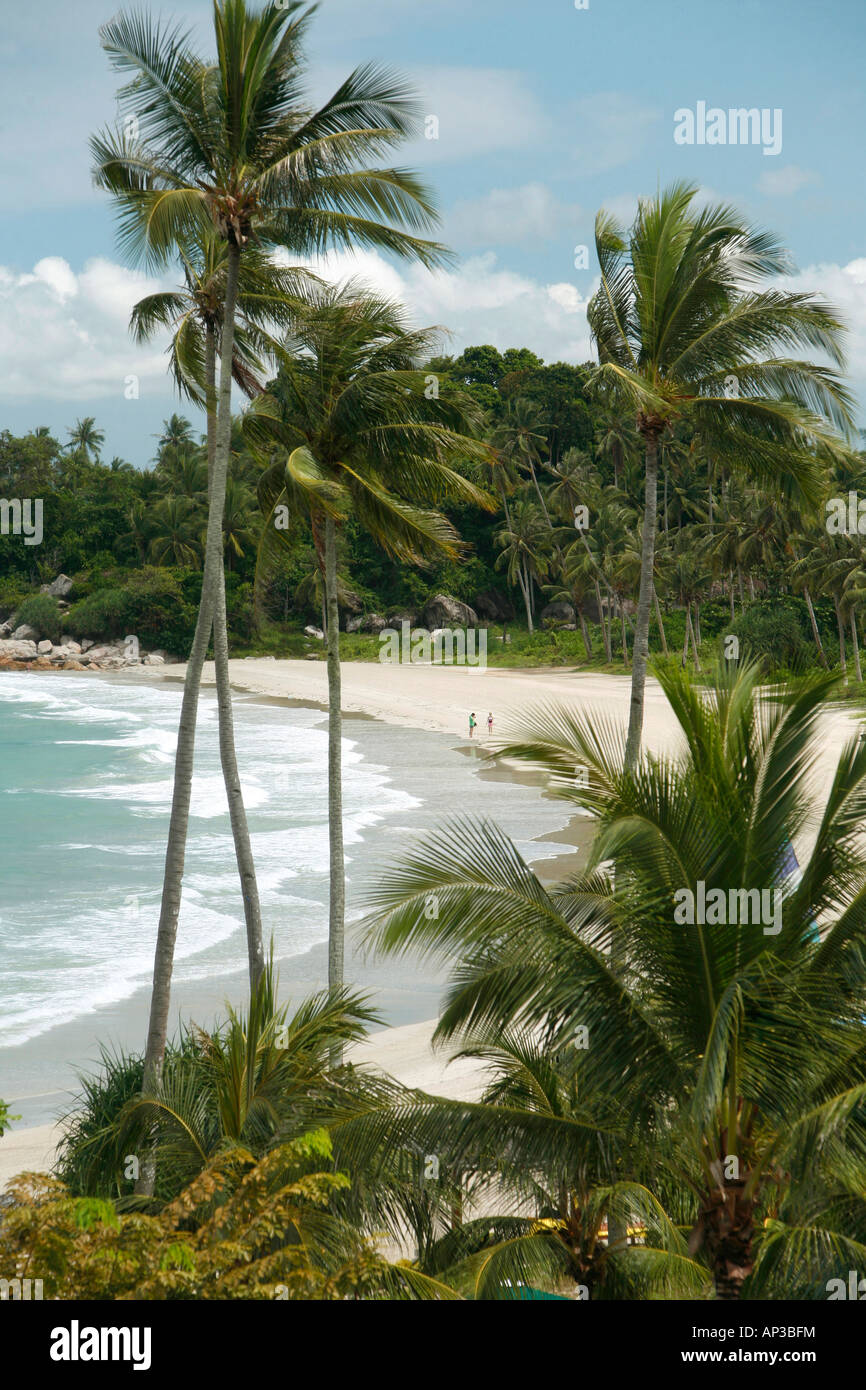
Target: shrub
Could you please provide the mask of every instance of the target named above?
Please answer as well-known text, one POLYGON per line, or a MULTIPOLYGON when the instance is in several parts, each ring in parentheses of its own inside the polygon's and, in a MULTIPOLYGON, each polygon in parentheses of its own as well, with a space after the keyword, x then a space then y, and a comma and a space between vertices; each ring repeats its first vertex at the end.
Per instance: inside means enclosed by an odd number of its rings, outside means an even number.
POLYGON ((809 653, 797 605, 785 602, 783 598, 777 598, 757 600, 738 616, 730 630, 740 639, 741 647, 747 648, 756 656, 765 658, 773 668, 795 668, 803 663, 809 653))
POLYGON ((18 608, 13 619, 13 626, 27 624, 39 632, 41 637, 57 642, 61 634, 61 613, 56 599, 49 594, 30 594, 18 608))
POLYGON ((124 635, 126 611, 126 596, 123 589, 99 589, 74 605, 67 616, 66 625, 76 637, 105 638, 124 635))

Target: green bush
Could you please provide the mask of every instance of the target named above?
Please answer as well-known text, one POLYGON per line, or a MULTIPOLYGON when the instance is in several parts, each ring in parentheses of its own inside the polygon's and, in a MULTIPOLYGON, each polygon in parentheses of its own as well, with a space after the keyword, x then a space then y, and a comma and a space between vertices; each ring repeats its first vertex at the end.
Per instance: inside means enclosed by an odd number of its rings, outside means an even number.
POLYGON ((67 616, 66 626, 77 638, 107 638, 125 635, 124 631, 127 605, 125 591, 118 588, 98 589, 72 606, 67 616))
POLYGON ((24 623, 38 631, 41 637, 56 642, 60 639, 62 622, 61 613, 56 599, 49 594, 30 594, 21 604, 12 620, 14 628, 24 623))
POLYGON ((752 603, 736 620, 729 630, 740 639, 741 649, 746 647, 755 657, 763 657, 773 669, 783 668, 792 669, 802 665, 808 657, 809 651, 797 604, 786 602, 783 596, 770 599, 761 599, 752 603))

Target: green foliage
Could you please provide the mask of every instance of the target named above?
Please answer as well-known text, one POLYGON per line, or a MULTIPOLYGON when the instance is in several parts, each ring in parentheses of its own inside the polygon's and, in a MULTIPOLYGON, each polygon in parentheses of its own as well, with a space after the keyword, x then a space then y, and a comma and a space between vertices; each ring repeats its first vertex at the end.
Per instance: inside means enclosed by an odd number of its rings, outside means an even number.
POLYGON ((17 610, 12 621, 14 626, 26 624, 38 631, 41 637, 57 643, 61 634, 61 613, 56 598, 47 594, 36 593, 28 595, 17 610))
POLYGON ((20 1119, 20 1115, 14 1115, 10 1113, 9 1107, 8 1103, 0 1099, 0 1136, 1 1138, 12 1123, 20 1119))
POLYGON ((808 653, 807 635, 801 620, 802 602, 781 598, 759 600, 749 606, 728 630, 740 638, 741 647, 764 659, 772 669, 795 669, 802 666, 808 653))

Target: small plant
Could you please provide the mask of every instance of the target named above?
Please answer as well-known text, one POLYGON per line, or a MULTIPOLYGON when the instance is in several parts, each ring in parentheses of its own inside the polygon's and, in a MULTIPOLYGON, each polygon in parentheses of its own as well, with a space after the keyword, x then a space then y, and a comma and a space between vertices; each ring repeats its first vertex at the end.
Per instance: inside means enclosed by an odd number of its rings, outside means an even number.
POLYGON ((59 641, 61 633, 61 613, 56 599, 48 594, 35 593, 26 597, 15 613, 12 626, 28 625, 38 632, 42 638, 50 639, 53 643, 59 641))
POLYGON ((4 1136, 3 1135, 13 1122, 20 1120, 21 1116, 10 1114, 8 1103, 0 1099, 0 1137, 4 1136))

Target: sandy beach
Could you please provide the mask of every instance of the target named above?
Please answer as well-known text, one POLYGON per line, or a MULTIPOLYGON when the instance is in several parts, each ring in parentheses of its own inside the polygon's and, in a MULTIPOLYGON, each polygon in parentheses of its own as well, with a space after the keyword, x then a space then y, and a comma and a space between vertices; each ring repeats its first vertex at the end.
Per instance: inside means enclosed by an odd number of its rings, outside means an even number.
MULTIPOLYGON (((489 710, 495 715, 494 736, 510 732, 530 706, 557 701, 625 723, 628 715, 630 677, 579 673, 563 670, 504 670, 346 663, 343 667, 343 710, 407 727, 462 736, 469 752, 468 715, 474 709, 481 731, 489 710)), ((483 1086, 483 1073, 473 1062, 461 1061, 449 1067, 447 1052, 432 1052, 430 1045, 435 1019, 376 1032, 356 1050, 357 1060, 383 1069, 407 1084, 456 1098, 477 1096, 483 1086)), ((307 705, 324 705, 328 695, 325 663, 291 660, 243 659, 229 663, 234 688, 249 695, 307 705)), ((0 1188, 17 1171, 49 1167, 58 1130, 49 1124, 11 1131, 0 1140, 0 1188)), ((831 705, 821 713, 820 736, 824 754, 813 771, 817 794, 829 787, 839 750, 859 729, 850 711, 831 705)), ((657 683, 649 679, 646 693, 645 746, 659 752, 675 752, 678 741, 676 724, 657 683)), ((126 681, 179 681, 185 669, 178 663, 161 670, 150 667, 131 668, 110 678, 126 681)), ((213 665, 205 666, 204 686, 214 683, 213 665)), ((806 837, 796 848, 801 856, 809 849, 806 837)))

